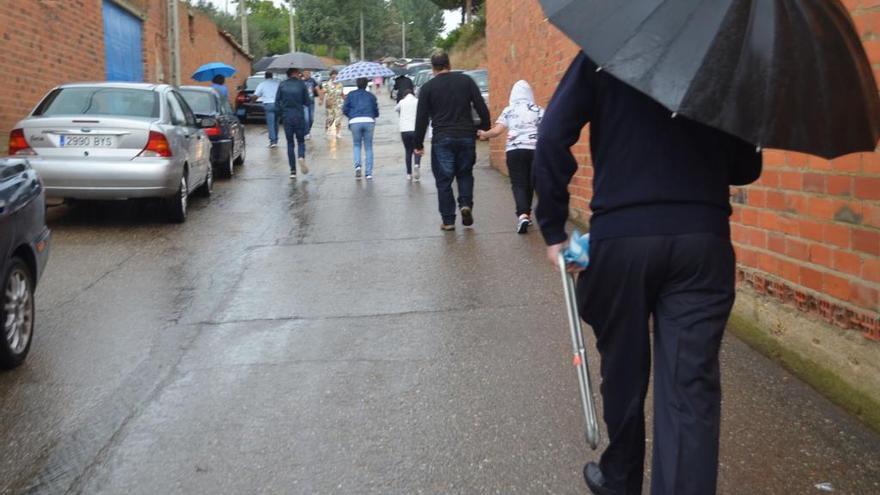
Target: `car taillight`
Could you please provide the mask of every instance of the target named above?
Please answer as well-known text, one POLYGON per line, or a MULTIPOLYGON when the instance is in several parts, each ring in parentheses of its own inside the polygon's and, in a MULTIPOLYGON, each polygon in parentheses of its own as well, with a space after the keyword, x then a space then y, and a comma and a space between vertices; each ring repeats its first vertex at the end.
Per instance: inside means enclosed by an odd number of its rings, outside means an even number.
POLYGON ((204 132, 205 132, 207 136, 211 137, 215 136, 219 136, 223 134, 222 128, 218 125, 216 125, 212 127, 204 128, 204 132))
POLYGON ((238 104, 242 104, 247 102, 247 96, 245 93, 241 92, 239 93, 238 93, 236 97, 236 101, 238 104))
POLYGON ((164 134, 156 131, 150 131, 147 145, 138 156, 141 157, 171 157, 172 153, 167 139, 164 134))
POLYGON ((36 155, 36 153, 28 144, 22 128, 11 130, 9 141, 9 155, 36 155))

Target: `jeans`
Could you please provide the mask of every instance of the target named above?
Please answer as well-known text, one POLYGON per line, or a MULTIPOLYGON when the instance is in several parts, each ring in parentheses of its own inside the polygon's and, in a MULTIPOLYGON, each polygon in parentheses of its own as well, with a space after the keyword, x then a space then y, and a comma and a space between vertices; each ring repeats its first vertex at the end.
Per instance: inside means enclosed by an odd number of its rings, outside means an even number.
POLYGON ((590 243, 590 265, 579 278, 577 288, 580 315, 593 329, 601 359, 600 368, 604 419, 608 430, 609 444, 601 456, 600 467, 609 488, 620 494, 641 495, 644 472, 646 421, 644 407, 651 369, 653 347, 654 381, 654 431, 650 494, 655 495, 711 495, 715 493, 718 467, 721 397, 719 351, 727 320, 734 302, 735 258, 730 240, 713 234, 625 237, 602 239, 590 243), (648 325, 653 316, 653 333, 648 325))
POLYGON ((294 114, 295 115, 286 115, 284 121, 284 127, 287 144, 287 151, 289 164, 291 172, 296 172, 296 166, 297 154, 300 159, 305 159, 306 146, 304 138, 305 134, 305 122, 302 116, 294 114))
POLYGON ((276 144, 278 140, 278 120, 274 103, 264 105, 265 116, 267 125, 270 144, 276 144))
POLYGON ((310 134, 313 125, 316 118, 315 111, 315 103, 313 99, 306 109, 307 120, 306 129, 306 134, 310 134))
POLYGON ((353 152, 355 169, 362 165, 361 156, 362 141, 365 148, 366 162, 365 175, 372 176, 374 162, 373 145, 373 139, 375 123, 357 123, 349 125, 353 138, 353 152))
POLYGON ((414 136, 415 134, 412 130, 407 132, 402 132, 401 135, 402 140, 405 150, 405 155, 406 171, 407 175, 412 175, 412 164, 413 156, 415 156, 415 162, 416 166, 420 166, 421 156, 414 154, 414 136))
POLYGON ((444 224, 451 225, 455 223, 456 215, 456 202, 452 187, 453 180, 457 181, 458 191, 458 207, 473 207, 473 190, 474 186, 473 169, 476 159, 476 148, 475 137, 459 137, 439 136, 435 135, 432 141, 431 159, 432 163, 432 170, 438 191, 439 210, 444 224))
POLYGON ((506 152, 506 160, 513 193, 516 207, 516 216, 531 215, 533 198, 534 192, 532 172, 532 164, 534 157, 534 150, 524 149, 519 149, 506 152))

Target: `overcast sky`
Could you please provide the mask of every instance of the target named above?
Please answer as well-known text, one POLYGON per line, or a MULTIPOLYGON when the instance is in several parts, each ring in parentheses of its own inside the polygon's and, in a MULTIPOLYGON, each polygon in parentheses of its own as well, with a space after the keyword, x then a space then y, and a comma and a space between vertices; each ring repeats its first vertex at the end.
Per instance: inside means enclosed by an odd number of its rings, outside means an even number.
MULTIPOLYGON (((460 11, 456 10, 444 12, 445 28, 443 32, 444 35, 457 27, 461 19, 460 11)), ((228 0, 208 0, 212 3, 222 9, 224 8, 231 12, 235 10, 235 4, 228 0)), ((286 4, 285 0, 271 0, 277 5, 281 5, 286 4)))

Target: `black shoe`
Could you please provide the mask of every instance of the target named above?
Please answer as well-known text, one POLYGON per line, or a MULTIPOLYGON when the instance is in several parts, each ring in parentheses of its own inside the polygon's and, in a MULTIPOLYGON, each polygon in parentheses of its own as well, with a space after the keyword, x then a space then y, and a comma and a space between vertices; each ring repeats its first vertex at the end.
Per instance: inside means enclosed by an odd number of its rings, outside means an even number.
POLYGON ((585 465, 583 470, 584 478, 588 487, 594 495, 617 495, 617 492, 606 486, 606 482, 598 464, 594 462, 590 462, 585 465))
POLYGON ((472 226, 474 222, 472 211, 470 207, 465 206, 460 209, 461 214, 462 218, 462 224, 465 226, 472 226))

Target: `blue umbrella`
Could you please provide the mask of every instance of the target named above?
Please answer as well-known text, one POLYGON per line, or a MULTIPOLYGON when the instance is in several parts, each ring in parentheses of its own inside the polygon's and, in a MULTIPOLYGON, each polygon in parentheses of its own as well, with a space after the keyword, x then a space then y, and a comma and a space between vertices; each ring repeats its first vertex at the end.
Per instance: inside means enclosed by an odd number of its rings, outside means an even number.
POLYGON ((389 69, 382 65, 374 62, 361 61, 353 64, 346 67, 339 72, 337 76, 337 80, 342 81, 346 81, 361 78, 392 77, 396 74, 389 69))
POLYGON ((225 77, 229 77, 233 75, 237 72, 237 69, 221 62, 213 62, 211 63, 205 64, 198 68, 192 75, 192 80, 203 82, 211 81, 215 76, 220 75, 225 77))

